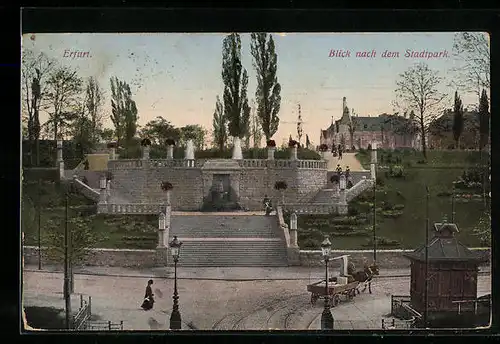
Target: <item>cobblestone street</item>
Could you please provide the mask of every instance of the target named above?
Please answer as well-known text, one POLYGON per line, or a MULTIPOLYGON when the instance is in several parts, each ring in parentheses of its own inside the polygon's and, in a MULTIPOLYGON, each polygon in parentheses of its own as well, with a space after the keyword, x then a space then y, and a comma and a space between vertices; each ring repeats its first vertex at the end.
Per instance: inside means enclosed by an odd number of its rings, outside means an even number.
MULTIPOLYGON (((307 329, 319 329, 323 304, 321 299, 314 305, 310 305, 310 295, 306 290, 306 285, 317 280, 306 278, 302 280, 264 280, 232 281, 193 279, 182 279, 178 281, 180 301, 180 309, 185 329, 214 330, 307 329)), ((103 319, 115 322, 124 321, 124 329, 145 330, 167 330, 172 302, 173 280, 154 276, 145 276, 130 277, 76 274, 75 279, 75 294, 72 302, 74 312, 79 307, 79 293, 92 296, 92 313, 103 319), (153 311, 143 311, 140 306, 148 278, 154 278, 153 289, 156 295, 156 301, 153 311)), ((390 313, 390 295, 409 295, 409 277, 386 277, 376 279, 372 285, 373 294, 361 293, 351 301, 345 301, 331 309, 338 329, 381 328, 381 319, 390 313)), ((62 294, 63 274, 59 272, 46 272, 24 271, 24 306, 50 306, 64 309, 64 303, 62 294)), ((481 274, 478 280, 478 296, 491 292, 491 280, 489 274, 481 274)))

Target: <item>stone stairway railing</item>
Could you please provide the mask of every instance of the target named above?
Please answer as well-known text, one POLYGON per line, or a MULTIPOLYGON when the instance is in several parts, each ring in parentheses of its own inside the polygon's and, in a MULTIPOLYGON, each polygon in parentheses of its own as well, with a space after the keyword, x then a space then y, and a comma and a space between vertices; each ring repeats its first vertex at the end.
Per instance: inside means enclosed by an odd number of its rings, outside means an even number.
POLYGON ((79 192, 84 196, 89 199, 98 203, 100 195, 99 192, 93 189, 78 179, 73 177, 73 181, 74 185, 78 191, 79 192))
POLYGON ((366 190, 369 188, 373 187, 373 179, 362 179, 351 188, 346 191, 346 198, 347 202, 349 202, 366 190))
POLYGON ((329 214, 338 213, 337 204, 329 203, 312 203, 308 204, 302 203, 286 203, 282 206, 284 211, 289 212, 295 212, 298 214, 329 214))
POLYGON ((165 209, 166 205, 162 204, 154 204, 131 203, 127 204, 98 204, 98 213, 117 214, 142 215, 140 214, 158 214, 165 209))

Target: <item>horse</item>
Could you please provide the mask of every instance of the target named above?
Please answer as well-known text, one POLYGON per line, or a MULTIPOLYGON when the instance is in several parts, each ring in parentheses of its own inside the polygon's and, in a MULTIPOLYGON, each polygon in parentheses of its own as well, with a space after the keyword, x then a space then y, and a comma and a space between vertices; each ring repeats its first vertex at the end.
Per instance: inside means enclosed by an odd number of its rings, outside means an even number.
MULTIPOLYGON (((374 275, 379 275, 379 270, 377 265, 374 264, 370 266, 365 266, 364 270, 362 271, 358 271, 352 274, 354 280, 364 284, 364 287, 362 291, 365 292, 367 287, 370 294, 372 293, 371 288, 371 282, 374 275)), ((356 289, 358 294, 360 293, 359 288, 356 289)))

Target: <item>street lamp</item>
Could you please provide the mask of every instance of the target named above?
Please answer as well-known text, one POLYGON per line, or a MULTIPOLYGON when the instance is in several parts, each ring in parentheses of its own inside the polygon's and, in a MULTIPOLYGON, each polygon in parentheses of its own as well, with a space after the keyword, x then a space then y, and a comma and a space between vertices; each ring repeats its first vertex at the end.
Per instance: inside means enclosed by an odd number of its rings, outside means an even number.
POLYGON ((175 235, 173 239, 169 245, 174 262, 174 285, 173 304, 173 308, 170 319, 170 330, 181 330, 181 316, 179 310, 178 302, 179 296, 178 298, 177 283, 177 263, 179 258, 180 250, 182 243, 178 239, 175 235))
POLYGON ((329 300, 328 267, 328 263, 330 258, 331 248, 331 242, 327 236, 323 242, 322 241, 321 247, 322 253, 325 263, 325 296, 324 309, 322 313, 321 320, 321 329, 326 330, 330 330, 334 328, 334 321, 333 316, 330 310, 329 304, 329 300))

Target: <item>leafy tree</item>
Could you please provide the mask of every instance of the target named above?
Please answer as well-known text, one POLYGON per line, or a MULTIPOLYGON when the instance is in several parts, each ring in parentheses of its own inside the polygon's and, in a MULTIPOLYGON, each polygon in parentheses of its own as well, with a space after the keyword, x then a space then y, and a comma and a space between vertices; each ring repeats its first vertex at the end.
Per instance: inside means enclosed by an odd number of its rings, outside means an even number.
POLYGON ((227 133, 227 125, 222 104, 218 95, 216 98, 216 103, 215 110, 213 116, 213 135, 214 145, 221 151, 223 151, 226 145, 228 136, 227 133))
POLYGON ((95 143, 98 141, 99 135, 100 130, 101 130, 104 118, 102 110, 102 107, 104 103, 104 93, 95 77, 90 77, 87 79, 86 90, 86 103, 85 101, 86 110, 90 119, 91 126, 90 127, 90 141, 95 143))
POLYGON ((480 32, 462 32, 455 35, 453 50, 453 55, 463 62, 463 64, 454 69, 458 77, 453 81, 458 87, 465 90, 475 92, 480 98, 482 88, 490 89, 490 50, 488 34, 480 32))
POLYGON ((80 104, 80 96, 83 84, 82 79, 78 76, 76 71, 66 66, 62 66, 57 68, 50 76, 47 82, 48 89, 47 100, 50 105, 48 126, 54 140, 57 140, 64 137, 70 129, 70 123, 77 118, 80 104))
POLYGON ((22 126, 26 128, 26 137, 30 143, 30 153, 31 164, 33 164, 33 157, 36 157, 36 165, 39 166, 40 157, 39 156, 39 141, 41 133, 41 124, 39 114, 47 97, 47 81, 49 76, 55 65, 55 61, 48 58, 46 54, 42 52, 37 55, 32 51, 28 49, 23 49, 22 56, 21 81, 22 97, 21 106, 25 121, 22 126))
MULTIPOLYGON (((84 216, 68 217, 68 232, 69 238, 68 257, 70 264, 70 276, 71 280, 70 285, 73 286, 74 277, 73 268, 75 265, 83 263, 84 259, 91 253, 88 249, 96 247, 98 243, 103 239, 96 234, 96 230, 93 225, 93 220, 96 215, 83 217, 84 216)), ((47 226, 42 233, 41 242, 46 248, 43 254, 48 260, 60 263, 64 263, 65 255, 65 219, 53 220, 48 221, 47 226)))
POLYGON ((223 41, 223 46, 222 77, 224 85, 224 93, 223 97, 224 103, 224 115, 228 121, 228 127, 229 135, 236 137, 243 138, 248 131, 250 112, 250 108, 248 104, 247 93, 248 76, 246 69, 242 67, 241 58, 241 40, 239 34, 234 33, 227 36, 223 41))
POLYGON ((185 145, 189 139, 193 140, 194 145, 198 151, 204 149, 206 131, 202 126, 198 125, 188 125, 180 128, 180 139, 181 145, 185 145))
POLYGON ((104 141, 108 142, 113 140, 115 133, 116 132, 112 129, 108 128, 104 128, 100 130, 100 138, 104 141))
POLYGON ((127 145, 129 145, 136 133, 137 127, 137 120, 138 120, 136 103, 132 99, 132 94, 129 86, 126 82, 120 81, 117 77, 113 77, 110 79, 111 85, 111 90, 112 94, 111 96, 112 112, 111 119, 115 127, 118 144, 124 140, 127 145))
POLYGON ((492 223, 491 222, 491 211, 485 211, 481 216, 473 230, 476 236, 477 235, 478 236, 482 243, 486 245, 491 246, 492 223))
POLYGON ((163 145, 167 139, 172 139, 176 142, 180 140, 181 134, 180 129, 175 127, 168 121, 162 117, 158 116, 153 120, 149 121, 140 131, 141 137, 147 137, 151 140, 153 144, 159 145, 163 145))
POLYGON ((490 120, 489 107, 489 102, 486 90, 483 89, 480 99, 479 106, 479 132, 480 134, 479 147, 481 151, 488 143, 490 127, 489 124, 490 120))
POLYGON ((271 34, 264 33, 251 33, 251 51, 253 58, 253 65, 257 73, 257 81, 256 98, 258 106, 257 113, 261 121, 263 131, 266 141, 270 139, 277 132, 279 124, 279 119, 278 114, 280 109, 281 95, 280 97, 281 86, 278 82, 277 75, 277 55, 275 51, 275 45, 271 34))
POLYGON ((433 120, 438 113, 442 113, 441 105, 446 96, 438 91, 438 87, 442 80, 437 71, 431 70, 426 63, 417 63, 399 76, 399 78, 396 83, 397 87, 395 91, 397 100, 396 102, 397 106, 403 107, 407 110, 412 110, 417 112, 415 118, 418 126, 421 139, 422 150, 424 158, 427 159, 427 141, 426 141, 429 122, 433 120))
POLYGON ((458 150, 459 146, 459 140, 464 128, 464 111, 462 101, 459 96, 457 90, 455 93, 454 109, 453 116, 454 114, 453 121, 453 136, 456 143, 456 145, 455 145, 458 150))

